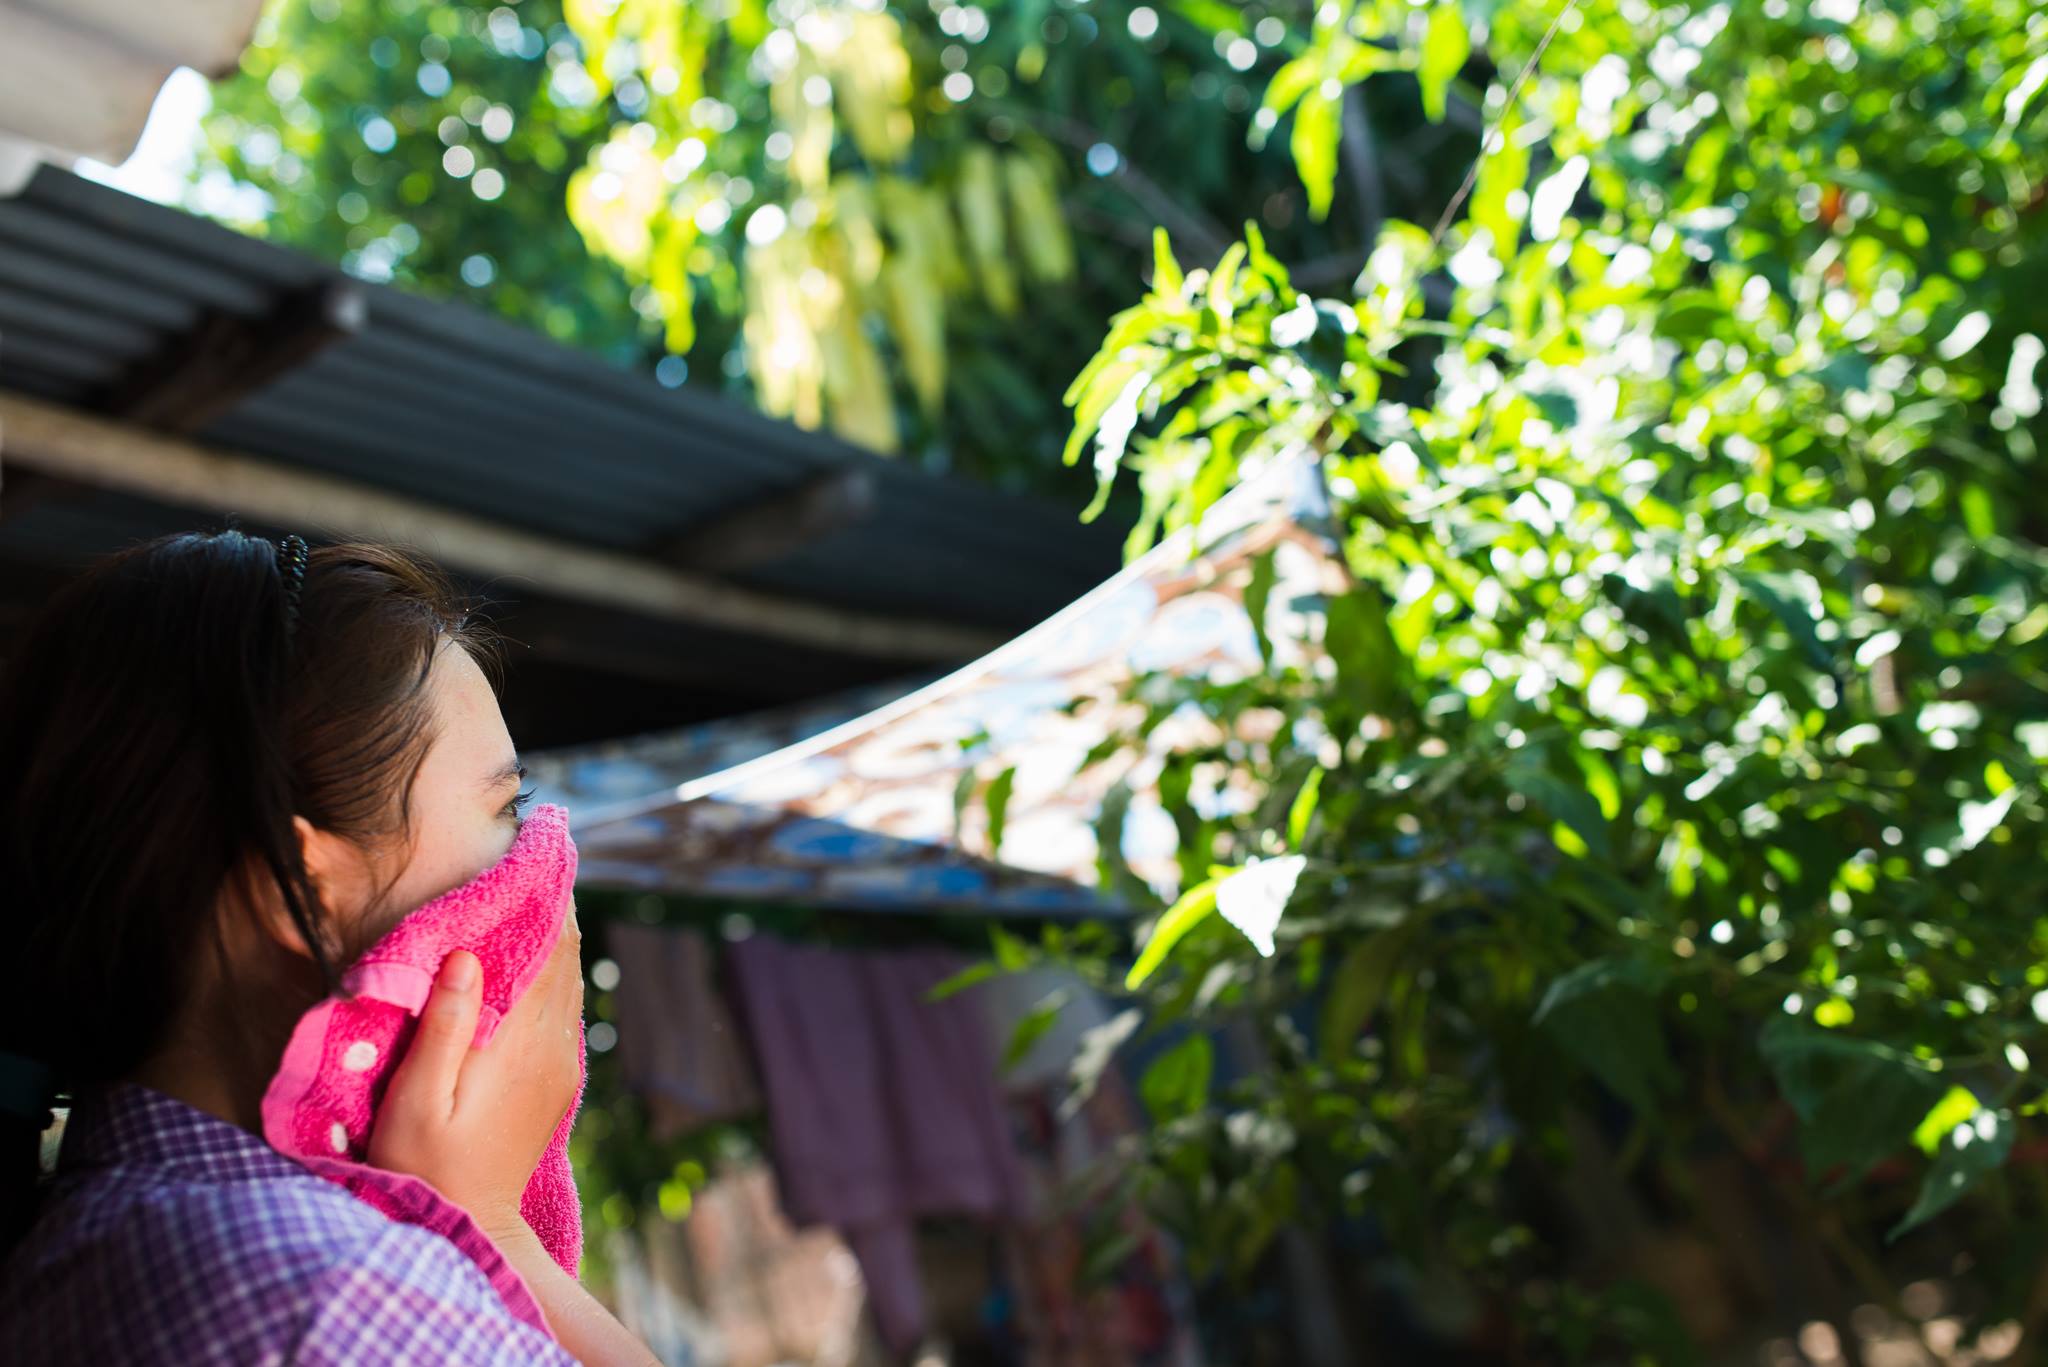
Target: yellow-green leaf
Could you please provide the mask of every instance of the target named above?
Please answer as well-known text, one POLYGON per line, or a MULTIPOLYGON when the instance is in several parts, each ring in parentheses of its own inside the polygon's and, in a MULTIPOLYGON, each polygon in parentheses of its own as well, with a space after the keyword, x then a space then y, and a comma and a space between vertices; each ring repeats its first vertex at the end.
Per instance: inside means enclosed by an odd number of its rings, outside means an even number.
POLYGON ((1145 366, 1140 360, 1120 355, 1099 368, 1089 379, 1086 389, 1072 402, 1075 409, 1075 423, 1063 452, 1064 463, 1071 465, 1076 463, 1089 438, 1093 436, 1103 417, 1122 394, 1132 378, 1144 372, 1145 366))
POLYGON ((1353 945, 1332 975, 1322 1009, 1318 1033, 1325 1059, 1333 1060, 1349 1055, 1359 1036, 1380 1008, 1415 932, 1412 926, 1404 925, 1385 930, 1353 945))
POLYGON ((1417 71, 1426 115, 1434 123, 1445 117, 1449 87, 1461 71, 1470 53, 1470 33, 1460 0, 1438 0, 1428 19, 1417 71))
POLYGON ((1002 159, 1017 239, 1026 268, 1034 279, 1041 282, 1059 282, 1072 276, 1073 253, 1065 219, 1050 172, 1038 159, 1025 152, 1002 159))
POLYGON ((1311 771, 1290 806, 1287 828, 1289 848, 1299 850, 1318 804, 1325 770, 1319 766, 1311 771))
POLYGON ((1154 268, 1152 288, 1153 295, 1178 300, 1183 295, 1185 281, 1183 273, 1172 251, 1171 239, 1164 227, 1156 227, 1154 234, 1154 268))
POLYGON ((1177 942, 1202 921, 1215 913, 1220 879, 1211 878, 1190 889, 1160 917, 1138 959, 1127 975, 1126 988, 1135 990, 1157 970, 1177 942))
POLYGON ((1529 152, 1517 140, 1518 121, 1508 114, 1488 142, 1499 144, 1483 158, 1470 202, 1469 215, 1473 223, 1490 231, 1495 251, 1505 260, 1512 261, 1516 255, 1522 214, 1512 207, 1515 191, 1524 190, 1529 169, 1529 152))
POLYGON ((926 414, 937 414, 943 401, 947 356, 944 335, 944 305, 936 282, 916 260, 893 255, 883 264, 882 285, 891 331, 914 393, 926 414))
MULTIPOLYGON (((1318 52, 1310 50, 1284 64, 1270 80, 1261 106, 1275 120, 1294 106, 1307 91, 1319 83, 1321 76, 1321 58, 1318 52)), ((1255 125, 1253 133, 1253 146, 1263 146, 1264 136, 1263 131, 1255 125)))
POLYGON ((1913 1142, 1925 1153, 1933 1155, 1941 1143, 1958 1125, 1973 1119, 1982 1107, 1975 1095, 1962 1086, 1952 1087, 1927 1113, 1914 1131, 1913 1142))
POLYGON ((1245 258, 1247 248, 1243 242, 1237 242, 1230 245, 1211 273, 1207 288, 1207 301, 1219 318, 1228 321, 1233 315, 1235 301, 1233 295, 1237 275, 1245 258))
POLYGON ((1010 265, 999 170, 993 150, 984 145, 975 145, 963 155, 957 189, 960 212, 969 249, 985 295, 997 312, 1006 316, 1014 313, 1020 303, 1010 265))
POLYGON ((1611 821, 1620 816, 1621 800, 1617 775, 1606 759, 1596 751, 1581 749, 1577 753, 1577 759, 1588 790, 1598 804, 1604 819, 1611 821))
POLYGON ((1341 91, 1333 99, 1320 87, 1306 95, 1295 108, 1290 149, 1307 193, 1311 215, 1318 221, 1326 219, 1333 197, 1338 143, 1341 129, 1340 107, 1341 91))

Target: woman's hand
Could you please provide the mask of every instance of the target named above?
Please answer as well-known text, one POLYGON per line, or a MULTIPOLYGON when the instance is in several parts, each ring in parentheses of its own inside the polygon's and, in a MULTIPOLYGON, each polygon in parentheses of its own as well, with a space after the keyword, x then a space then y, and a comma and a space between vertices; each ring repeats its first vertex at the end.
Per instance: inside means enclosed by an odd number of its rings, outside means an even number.
POLYGON ((463 1209, 495 1243, 541 1306, 553 1336, 586 1367, 660 1367, 657 1358, 549 1256, 520 1214, 520 1198, 580 1082, 583 979, 573 903, 560 940, 536 980, 484 1048, 472 1048, 481 999, 480 971, 475 957, 459 950, 445 959, 413 1040, 391 1079, 371 1139, 369 1159, 378 1166, 424 1178, 463 1209))
POLYGON ((369 1149, 371 1164, 422 1178, 470 1214, 484 1232, 502 1241, 526 1234, 519 1201, 556 1127, 572 1102, 579 1082, 583 992, 579 934, 572 906, 561 937, 536 980, 503 1020, 488 1046, 472 1048, 480 1008, 481 970, 474 955, 456 950, 445 959, 410 1046, 395 1071, 376 1118, 369 1149))

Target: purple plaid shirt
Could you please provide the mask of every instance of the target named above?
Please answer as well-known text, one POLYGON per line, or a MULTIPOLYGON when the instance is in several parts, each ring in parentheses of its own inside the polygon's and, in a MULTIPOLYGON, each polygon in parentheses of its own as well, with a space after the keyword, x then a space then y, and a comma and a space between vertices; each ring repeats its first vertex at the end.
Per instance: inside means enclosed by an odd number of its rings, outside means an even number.
POLYGON ((525 1288, 461 1211, 415 1182, 442 1209, 444 1234, 389 1218, 237 1127, 146 1088, 124 1085, 81 1099, 68 1122, 57 1176, 37 1222, 0 1272, 0 1360, 23 1367, 46 1363, 546 1364, 573 1367, 573 1357, 510 1309, 501 1288, 522 1296, 525 1288))

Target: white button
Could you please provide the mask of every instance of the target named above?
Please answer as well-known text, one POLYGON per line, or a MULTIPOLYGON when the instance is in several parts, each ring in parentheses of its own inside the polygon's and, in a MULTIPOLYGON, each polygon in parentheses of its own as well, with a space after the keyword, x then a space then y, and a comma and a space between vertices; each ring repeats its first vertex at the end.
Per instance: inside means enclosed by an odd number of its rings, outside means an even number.
POLYGON ((359 1040, 350 1045, 343 1056, 342 1064, 345 1069, 352 1072, 363 1072, 372 1067, 377 1060, 378 1050, 376 1044, 367 1040, 359 1040))

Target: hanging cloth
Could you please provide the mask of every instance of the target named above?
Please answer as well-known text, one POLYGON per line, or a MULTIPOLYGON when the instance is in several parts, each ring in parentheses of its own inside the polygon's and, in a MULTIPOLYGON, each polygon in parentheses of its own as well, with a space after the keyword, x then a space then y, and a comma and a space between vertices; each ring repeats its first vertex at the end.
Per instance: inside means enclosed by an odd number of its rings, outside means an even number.
POLYGON ((618 1054, 626 1085, 646 1101, 653 1138, 666 1141, 703 1126, 758 1111, 762 1101, 750 1057, 716 981, 712 949, 698 933, 616 922, 608 927, 608 949, 621 970, 615 996, 618 1054))
POLYGON ((954 1214, 1017 1219, 1025 1212, 1024 1187, 997 1083, 997 1070, 978 1009, 959 996, 929 1002, 930 990, 966 965, 959 956, 932 950, 858 954, 756 936, 731 947, 730 960, 766 1091, 772 1143, 786 1206, 797 1224, 826 1223, 840 1229, 861 1263, 878 1329, 891 1349, 908 1352, 921 1338, 926 1322, 912 1227, 917 1216, 954 1214))

